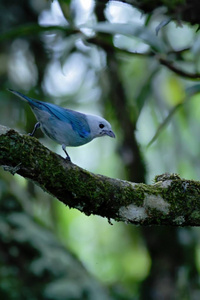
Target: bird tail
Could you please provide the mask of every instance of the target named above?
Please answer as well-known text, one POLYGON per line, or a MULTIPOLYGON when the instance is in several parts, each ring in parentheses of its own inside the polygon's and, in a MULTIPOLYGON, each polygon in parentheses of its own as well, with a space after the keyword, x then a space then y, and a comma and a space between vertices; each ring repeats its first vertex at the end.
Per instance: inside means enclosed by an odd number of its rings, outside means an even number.
POLYGON ((11 89, 8 89, 8 91, 12 92, 14 94, 19 97, 24 101, 29 102, 29 104, 33 104, 34 102, 34 100, 33 100, 27 96, 21 93, 11 89))

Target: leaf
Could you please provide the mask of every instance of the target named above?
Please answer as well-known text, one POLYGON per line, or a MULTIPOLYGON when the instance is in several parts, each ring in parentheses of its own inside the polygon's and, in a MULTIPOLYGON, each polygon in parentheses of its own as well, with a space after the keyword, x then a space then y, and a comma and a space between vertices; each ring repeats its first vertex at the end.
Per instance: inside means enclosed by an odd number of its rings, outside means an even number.
POLYGON ((157 36, 160 30, 168 24, 169 24, 169 22, 173 19, 170 18, 168 18, 166 19, 159 23, 160 24, 156 27, 155 32, 156 30, 156 36, 157 36))
POLYGON ((163 130, 168 124, 172 118, 172 117, 177 110, 187 102, 190 98, 192 96, 198 93, 200 93, 200 84, 196 84, 196 85, 190 87, 185 90, 186 96, 183 101, 179 103, 175 106, 172 109, 169 113, 168 115, 160 125, 157 130, 153 137, 147 145, 147 148, 155 141, 163 130))
POLYGON ((200 52, 200 35, 198 35, 198 36, 194 42, 194 43, 191 49, 193 54, 196 55, 198 55, 200 52))
POLYGON ((118 23, 100 22, 96 24, 91 26, 86 25, 82 25, 79 29, 87 28, 92 29, 97 32, 101 32, 110 34, 114 35, 116 34, 120 34, 135 37, 140 39, 147 44, 154 50, 157 52, 164 52, 165 50, 165 46, 163 42, 154 34, 150 31, 147 27, 139 25, 135 23, 126 24, 118 23))
POLYGON ((68 27, 60 26, 41 26, 37 24, 30 24, 21 26, 15 28, 1 34, 0 35, 0 42, 4 40, 15 38, 28 35, 37 34, 44 32, 48 33, 51 32, 60 31, 65 33, 68 34, 76 33, 77 31, 76 29, 68 27))
POLYGON ((64 46, 62 51, 62 55, 60 57, 60 61, 62 68, 64 64, 70 53, 73 52, 77 40, 82 38, 83 34, 81 34, 77 33, 79 34, 74 34, 68 35, 70 36, 66 38, 63 43, 64 43, 64 46))
POLYGON ((155 67, 151 72, 146 78, 144 82, 141 86, 138 93, 133 97, 136 99, 137 115, 137 119, 138 119, 144 105, 145 104, 149 94, 149 92, 151 88, 152 81, 154 77, 157 73, 159 70, 159 68, 155 67))

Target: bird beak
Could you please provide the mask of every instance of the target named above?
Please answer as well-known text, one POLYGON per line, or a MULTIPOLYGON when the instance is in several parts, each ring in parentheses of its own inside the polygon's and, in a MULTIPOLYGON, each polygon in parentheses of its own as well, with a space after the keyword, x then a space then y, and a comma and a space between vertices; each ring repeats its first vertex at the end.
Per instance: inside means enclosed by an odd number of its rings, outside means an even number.
POLYGON ((113 138, 115 138, 115 135, 113 131, 111 130, 106 130, 105 129, 104 134, 109 136, 113 138))

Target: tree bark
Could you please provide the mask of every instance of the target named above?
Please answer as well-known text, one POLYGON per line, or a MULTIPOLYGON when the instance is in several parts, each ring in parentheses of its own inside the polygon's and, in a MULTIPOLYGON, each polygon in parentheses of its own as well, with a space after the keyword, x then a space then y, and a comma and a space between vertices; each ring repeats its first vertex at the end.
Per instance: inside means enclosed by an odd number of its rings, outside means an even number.
POLYGON ((77 166, 58 155, 52 152, 41 144, 37 139, 17 132, 4 126, 0 126, 0 165, 13 174, 17 173, 22 176, 33 181, 43 189, 70 207, 76 208, 87 215, 94 214, 118 221, 142 225, 163 225, 186 226, 196 226, 200 225, 200 183, 195 181, 182 179, 177 174, 165 174, 156 177, 154 184, 150 185, 139 183, 138 184, 91 173, 77 166))

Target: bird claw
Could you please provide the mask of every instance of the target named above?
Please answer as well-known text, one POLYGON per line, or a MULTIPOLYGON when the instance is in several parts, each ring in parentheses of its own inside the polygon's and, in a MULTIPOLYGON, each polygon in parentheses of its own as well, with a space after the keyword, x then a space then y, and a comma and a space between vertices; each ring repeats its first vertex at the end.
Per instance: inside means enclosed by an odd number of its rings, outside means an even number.
POLYGON ((28 135, 32 137, 33 135, 34 137, 35 132, 39 127, 40 129, 40 124, 38 121, 35 125, 33 130, 32 133, 28 133, 28 135))
POLYGON ((69 156, 66 156, 65 160, 69 162, 71 162, 71 160, 69 156))

